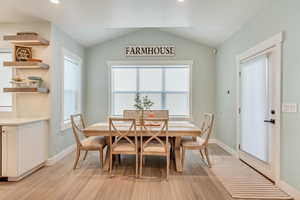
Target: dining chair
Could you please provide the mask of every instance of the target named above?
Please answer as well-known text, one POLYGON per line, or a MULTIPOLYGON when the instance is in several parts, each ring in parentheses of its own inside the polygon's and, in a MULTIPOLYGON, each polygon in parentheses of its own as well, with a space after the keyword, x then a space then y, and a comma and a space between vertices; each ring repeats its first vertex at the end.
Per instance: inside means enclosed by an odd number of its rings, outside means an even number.
POLYGON ((103 167, 103 149, 104 149, 106 145, 106 141, 104 137, 100 136, 96 136, 86 137, 82 140, 80 139, 80 135, 83 135, 82 131, 85 127, 85 123, 82 114, 77 114, 75 115, 71 115, 71 121, 73 133, 77 145, 76 152, 76 156, 74 164, 73 169, 76 169, 77 164, 79 160, 81 151, 85 151, 85 154, 83 160, 85 160, 87 155, 88 151, 99 151, 100 161, 100 166, 103 167))
MULTIPOLYGON (((144 110, 143 113, 143 118, 164 118, 169 119, 169 111, 167 110, 144 110)), ((123 117, 126 118, 132 118, 136 119, 136 123, 138 127, 140 124, 140 116, 141 110, 124 110, 123 113, 123 117)), ((171 146, 173 151, 174 143, 174 138, 169 137, 169 140, 172 145, 171 146)))
POLYGON ((211 134, 214 121, 214 114, 210 113, 205 113, 204 115, 204 119, 202 123, 201 130, 201 136, 199 137, 182 137, 181 141, 182 153, 182 164, 183 166, 185 155, 185 151, 188 150, 199 150, 200 152, 201 157, 204 161, 206 159, 207 164, 209 168, 211 167, 211 163, 209 157, 208 149, 208 145, 209 139, 211 134), (203 152, 204 150, 204 156, 203 154, 202 150, 203 152), (205 154, 205 158, 204 157, 205 154))
POLYGON ((143 161, 143 157, 146 155, 162 156, 166 157, 166 179, 168 179, 169 174, 170 152, 170 148, 171 146, 169 142, 168 129, 168 118, 153 118, 149 119, 143 119, 141 123, 140 146, 141 144, 140 153, 140 177, 142 177, 143 161))
POLYGON ((138 141, 136 129, 136 120, 127 118, 128 119, 122 118, 109 118, 109 130, 110 134, 109 138, 110 156, 109 163, 110 165, 109 170, 111 177, 112 175, 112 169, 113 155, 135 155, 136 159, 136 169, 135 176, 138 177, 138 141))

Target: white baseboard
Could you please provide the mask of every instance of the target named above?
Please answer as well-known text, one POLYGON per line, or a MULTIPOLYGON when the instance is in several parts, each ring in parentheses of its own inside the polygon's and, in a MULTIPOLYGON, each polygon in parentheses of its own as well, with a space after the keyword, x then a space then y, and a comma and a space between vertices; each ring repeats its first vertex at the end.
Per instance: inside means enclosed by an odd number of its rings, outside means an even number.
POLYGON ((218 145, 226 151, 236 157, 237 157, 238 154, 237 151, 230 147, 224 143, 220 141, 217 139, 211 139, 210 138, 209 143, 213 143, 218 145))
POLYGON ((278 184, 277 185, 278 187, 287 193, 295 199, 293 200, 300 200, 300 191, 299 191, 290 185, 285 182, 281 180, 280 180, 278 184))
POLYGON ((50 158, 46 161, 46 166, 51 166, 58 162, 58 161, 62 159, 66 156, 72 152, 76 149, 76 145, 74 145, 76 144, 72 145, 68 147, 59 153, 50 158))
POLYGON ((209 139, 209 143, 214 144, 218 143, 217 142, 217 139, 209 139))

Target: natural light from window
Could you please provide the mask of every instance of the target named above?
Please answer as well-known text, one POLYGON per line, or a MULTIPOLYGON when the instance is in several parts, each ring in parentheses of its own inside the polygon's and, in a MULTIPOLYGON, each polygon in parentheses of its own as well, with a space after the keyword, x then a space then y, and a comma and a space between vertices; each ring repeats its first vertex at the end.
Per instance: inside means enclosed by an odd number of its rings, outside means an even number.
POLYGON ((111 107, 112 115, 122 115, 124 109, 134 109, 134 98, 138 92, 141 96, 148 96, 154 103, 153 110, 160 109, 168 109, 171 116, 188 118, 190 114, 190 82, 189 77, 190 73, 190 69, 189 65, 140 65, 136 66, 126 65, 116 65, 111 67, 111 84, 112 88, 111 95, 111 107))
POLYGON ((64 105, 64 115, 63 113, 64 123, 69 122, 70 118, 71 115, 76 114, 81 112, 81 65, 79 60, 74 59, 70 57, 65 56, 64 59, 64 89, 63 93, 64 105))
POLYGON ((10 85, 9 81, 10 82, 12 78, 12 69, 8 67, 3 67, 3 62, 6 61, 11 61, 12 59, 12 53, 10 52, 0 52, 0 112, 7 112, 12 111, 12 94, 10 93, 5 93, 3 92, 3 88, 11 86, 10 85))

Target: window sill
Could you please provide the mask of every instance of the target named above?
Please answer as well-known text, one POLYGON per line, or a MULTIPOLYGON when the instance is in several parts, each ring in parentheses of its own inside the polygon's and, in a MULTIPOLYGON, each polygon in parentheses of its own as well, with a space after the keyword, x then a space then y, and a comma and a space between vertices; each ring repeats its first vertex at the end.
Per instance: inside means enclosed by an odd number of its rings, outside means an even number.
POLYGON ((9 113, 13 112, 13 111, 12 107, 0 107, 0 113, 9 113))

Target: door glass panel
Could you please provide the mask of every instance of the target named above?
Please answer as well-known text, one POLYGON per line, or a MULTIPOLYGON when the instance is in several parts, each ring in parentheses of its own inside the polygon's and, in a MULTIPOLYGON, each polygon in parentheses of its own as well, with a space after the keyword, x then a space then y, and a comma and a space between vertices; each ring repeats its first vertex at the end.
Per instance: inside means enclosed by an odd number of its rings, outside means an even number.
POLYGON ((241 65, 241 94, 240 98, 241 108, 241 130, 241 139, 240 137, 241 150, 265 162, 269 162, 269 133, 268 128, 269 124, 264 122, 264 120, 269 119, 268 112, 268 106, 269 102, 268 95, 268 60, 267 56, 261 56, 256 58, 241 65))

